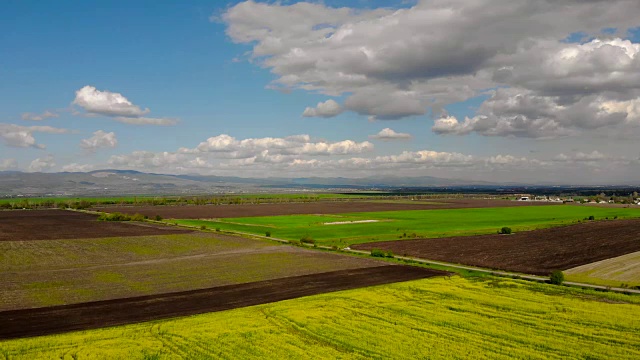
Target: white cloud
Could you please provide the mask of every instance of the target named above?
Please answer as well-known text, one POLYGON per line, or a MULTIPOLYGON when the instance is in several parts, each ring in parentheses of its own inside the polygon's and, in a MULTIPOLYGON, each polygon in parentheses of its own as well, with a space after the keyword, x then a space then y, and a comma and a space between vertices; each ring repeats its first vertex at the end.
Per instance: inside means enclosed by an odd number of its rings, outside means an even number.
POLYGON ((568 155, 566 155, 563 153, 558 154, 557 156, 553 158, 553 161, 560 162, 590 162, 607 160, 609 158, 597 150, 595 150, 590 153, 578 152, 568 155))
POLYGON ((340 114, 343 110, 341 106, 335 101, 331 99, 324 102, 319 102, 315 108, 309 107, 306 108, 301 116, 308 117, 320 117, 327 118, 334 117, 340 114))
POLYGON ((182 148, 177 152, 184 153, 219 153, 228 158, 248 158, 256 155, 266 150, 272 155, 346 155, 367 152, 373 150, 373 144, 367 141, 361 142, 356 142, 352 140, 346 140, 337 142, 317 141, 312 141, 309 135, 298 135, 282 138, 252 138, 240 140, 225 134, 209 138, 193 149, 182 148))
POLYGON ((111 116, 138 117, 148 114, 150 111, 148 108, 142 109, 139 106, 135 105, 120 93, 111 92, 107 90, 101 91, 92 86, 87 85, 76 91, 76 96, 72 104, 80 106, 89 113, 111 116))
POLYGON ((21 119, 27 121, 40 121, 44 120, 48 118, 55 118, 59 117, 59 114, 47 110, 41 114, 31 113, 28 112, 21 114, 21 119))
POLYGON ((52 168, 56 165, 54 159, 55 158, 51 155, 47 155, 46 157, 38 158, 37 158, 31 162, 28 168, 29 172, 46 172, 46 171, 51 169, 52 168))
POLYGON ((149 108, 142 109, 140 106, 134 104, 120 93, 111 92, 107 90, 102 91, 88 85, 76 91, 76 96, 72 104, 82 107, 86 112, 86 114, 75 113, 81 115, 95 116, 100 115, 111 117, 120 122, 128 124, 143 125, 160 125, 164 126, 177 124, 177 119, 165 118, 154 118, 144 116, 151 112, 149 108))
POLYGON ((385 128, 378 133, 379 134, 374 135, 370 135, 369 138, 374 139, 386 141, 395 140, 408 140, 412 138, 411 134, 405 133, 398 133, 393 130, 389 128, 385 128))
POLYGON ((92 137, 85 139, 81 139, 80 147, 88 151, 93 152, 100 148, 113 148, 117 146, 118 142, 115 133, 111 132, 107 133, 102 130, 97 130, 99 131, 94 132, 92 137))
POLYGON ((11 158, 7 159, 4 159, 0 160, 0 171, 15 169, 19 168, 18 167, 18 164, 16 160, 11 158))
POLYGON ((84 164, 72 163, 70 164, 64 165, 61 170, 61 171, 66 172, 87 172, 91 171, 95 169, 95 166, 90 164, 84 164))
POLYGON ((227 25, 227 33, 234 42, 251 44, 250 61, 272 71, 278 78, 268 87, 287 90, 296 89, 333 96, 347 96, 341 109, 331 103, 331 111, 321 111, 318 107, 305 109, 304 116, 334 116, 339 111, 353 111, 373 119, 394 119, 431 113, 439 115, 445 105, 459 102, 484 94, 487 89, 502 88, 467 120, 458 122, 455 118, 440 118, 433 130, 441 134, 468 134, 473 132, 488 136, 551 137, 578 134, 596 129, 629 126, 632 118, 637 119, 637 108, 630 105, 607 107, 603 105, 640 100, 640 44, 618 37, 629 29, 638 26, 637 15, 640 11, 640 2, 631 0, 611 0, 546 2, 485 0, 423 0, 408 8, 368 10, 330 7, 322 4, 301 2, 292 4, 245 1, 229 8, 221 18, 227 25), (571 43, 564 40, 575 33, 583 33, 589 40, 583 43, 571 43), (603 32, 603 28, 616 28, 617 38, 603 32), (604 109, 619 109, 615 114, 604 109))
POLYGON ((61 134, 68 133, 70 130, 46 126, 23 126, 11 124, 0 123, 0 139, 2 139, 7 146, 24 148, 29 147, 42 149, 46 146, 37 143, 33 135, 33 133, 37 132, 55 134, 61 134))

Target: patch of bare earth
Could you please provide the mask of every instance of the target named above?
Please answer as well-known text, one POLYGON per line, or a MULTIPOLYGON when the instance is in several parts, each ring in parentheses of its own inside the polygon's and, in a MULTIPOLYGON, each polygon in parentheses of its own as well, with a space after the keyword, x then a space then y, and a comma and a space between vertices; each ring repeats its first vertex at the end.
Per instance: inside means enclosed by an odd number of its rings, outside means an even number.
POLYGON ((98 221, 96 215, 62 210, 13 210, 9 211, 0 211, 0 241, 18 241, 91 238, 102 237, 136 236, 174 234, 187 233, 191 231, 166 226, 132 222, 108 222, 98 221))
POLYGON ((394 254, 488 268, 540 275, 547 275, 554 270, 562 270, 634 252, 640 251, 640 219, 628 220, 598 221, 567 226, 516 233, 511 235, 489 235, 378 242, 353 245, 353 249, 368 250, 376 249, 391 250, 394 254))

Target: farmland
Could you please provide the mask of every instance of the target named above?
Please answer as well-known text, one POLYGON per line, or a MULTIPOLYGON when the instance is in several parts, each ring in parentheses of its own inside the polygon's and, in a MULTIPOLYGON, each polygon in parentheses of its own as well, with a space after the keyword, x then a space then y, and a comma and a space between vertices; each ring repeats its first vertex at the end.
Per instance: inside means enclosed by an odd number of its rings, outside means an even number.
POLYGON ((390 265, 383 265, 373 267, 335 271, 223 286, 204 289, 101 301, 32 309, 25 309, 0 312, 0 322, 3 326, 0 330, 0 339, 52 334, 74 330, 81 330, 189 315, 225 310, 284 300, 316 294, 375 285, 447 275, 447 273, 418 267, 390 265))
POLYGON ((59 210, 21 210, 17 211, 0 211, 0 241, 18 241, 64 239, 78 239, 90 237, 132 236, 187 233, 184 229, 179 229, 163 226, 151 225, 147 223, 132 223, 100 222, 96 221, 97 216, 88 214, 59 210))
POLYGON ((10 241, 0 242, 0 310, 58 305, 198 289, 333 271, 375 266, 380 263, 372 260, 349 257, 325 252, 317 252, 268 242, 208 233, 195 232, 186 234, 37 241, 10 241))
POLYGON ((182 224, 237 231, 262 235, 269 231, 273 237, 299 241, 304 236, 312 237, 318 244, 343 247, 354 244, 387 240, 403 240, 409 238, 428 238, 490 234, 494 233, 503 226, 511 227, 516 232, 576 223, 592 216, 597 220, 619 218, 617 219, 640 217, 640 208, 617 208, 591 207, 572 205, 560 205, 556 206, 538 206, 475 208, 432 210, 394 211, 316 215, 302 215, 194 220, 187 219, 170 220, 182 224), (353 223, 328 226, 324 223, 364 221, 362 220, 377 220, 377 222, 353 223))
POLYGON ((640 230, 640 218, 631 220, 596 221, 555 228, 544 229, 505 235, 496 234, 476 236, 380 242, 353 245, 354 249, 370 250, 374 249, 389 250, 397 254, 461 264, 547 276, 552 270, 563 270, 626 254, 640 250, 640 244, 637 234, 640 230))
POLYGON ((636 297, 587 291, 506 279, 453 277, 427 279, 324 294, 222 312, 51 336, 0 342, 0 357, 15 359, 50 358, 100 358, 119 359, 142 358, 382 358, 471 358, 521 359, 540 358, 601 358, 634 359, 640 357, 640 321, 640 300, 636 297))
POLYGON ((476 199, 437 199, 432 201, 388 200, 373 199, 366 201, 327 201, 305 202, 277 203, 226 205, 199 205, 177 206, 120 206, 96 207, 92 210, 108 212, 121 212, 130 214, 139 213, 152 217, 158 215, 164 218, 185 219, 224 218, 266 216, 313 214, 333 214, 355 212, 395 211, 410 210, 447 209, 498 207, 524 207, 541 205, 561 205, 556 203, 542 203, 476 199))
POLYGON ((636 287, 640 287, 640 251, 628 254, 611 258, 580 266, 570 269, 565 272, 567 279, 571 281, 584 282, 607 286, 622 287, 620 286, 636 287))

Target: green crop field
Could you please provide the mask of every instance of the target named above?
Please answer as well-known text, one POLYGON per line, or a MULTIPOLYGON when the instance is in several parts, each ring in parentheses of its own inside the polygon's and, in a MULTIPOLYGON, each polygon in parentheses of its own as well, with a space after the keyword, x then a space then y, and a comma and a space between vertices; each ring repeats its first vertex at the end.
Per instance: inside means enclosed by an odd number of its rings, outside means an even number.
POLYGON ((416 237, 438 237, 494 233, 503 226, 511 227, 515 231, 529 230, 573 223, 592 216, 597 220, 623 218, 640 217, 640 208, 613 208, 567 205, 563 206, 542 206, 430 210, 395 211, 323 215, 300 215, 234 218, 207 220, 170 220, 180 224, 222 229, 264 235, 267 231, 274 237, 297 241, 307 234, 321 245, 335 245, 343 247, 352 244, 385 240, 395 240, 416 237), (366 221, 373 220, 378 222, 371 222, 340 224, 326 224, 334 222, 366 221))
POLYGON ((319 295, 240 309, 181 318, 50 336, 0 342, 0 359, 32 359, 36 358, 95 359, 257 358, 262 359, 336 358, 347 359, 394 358, 399 359, 442 358, 543 359, 551 358, 614 359, 640 359, 640 297, 588 291, 506 279, 453 277, 428 279, 319 295))
POLYGON ((566 279, 570 281, 591 283, 600 285, 616 287, 640 287, 640 252, 633 253, 584 265, 565 271, 566 279))
POLYGON ((337 255, 326 252, 316 252, 265 241, 221 236, 217 234, 195 232, 190 234, 109 238, 36 241, 0 241, 0 310, 56 305, 188 290, 330 271, 356 268, 377 264, 370 260, 337 255))

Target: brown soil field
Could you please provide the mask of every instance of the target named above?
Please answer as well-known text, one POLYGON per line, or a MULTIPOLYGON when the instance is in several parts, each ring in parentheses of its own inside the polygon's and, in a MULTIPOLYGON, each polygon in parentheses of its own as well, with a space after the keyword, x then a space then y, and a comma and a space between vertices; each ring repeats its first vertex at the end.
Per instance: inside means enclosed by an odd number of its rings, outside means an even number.
POLYGON ((304 214, 327 214, 361 212, 443 209, 498 207, 533 206, 546 205, 556 205, 556 203, 532 202, 523 202, 503 200, 463 199, 438 200, 436 202, 420 201, 409 203, 405 201, 396 203, 385 201, 325 201, 305 203, 259 204, 237 205, 195 205, 173 206, 122 206, 100 207, 93 208, 93 210, 108 212, 120 212, 130 214, 138 213, 152 217, 159 215, 164 218, 185 219, 223 218, 304 214))
POLYGON ((235 285, 224 286, 192 291, 87 303, 34 309, 18 310, 0 312, 0 339, 5 339, 45 335, 146 321, 219 311, 279 301, 323 293, 425 278, 449 274, 439 271, 402 265, 386 265, 369 268, 337 271, 235 285))
POLYGON ((600 221, 517 233, 510 235, 491 235, 378 242, 353 245, 353 249, 368 250, 375 249, 390 250, 395 254, 488 268, 540 275, 547 275, 554 270, 562 270, 634 252, 640 251, 640 220, 630 220, 600 221))
POLYGON ((118 222, 109 222, 97 221, 97 215, 61 210, 9 210, 0 212, 0 241, 19 241, 65 239, 74 239, 104 237, 133 236, 174 234, 190 232, 187 230, 144 223, 118 222))

